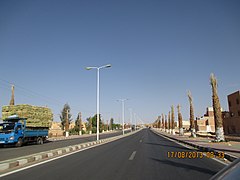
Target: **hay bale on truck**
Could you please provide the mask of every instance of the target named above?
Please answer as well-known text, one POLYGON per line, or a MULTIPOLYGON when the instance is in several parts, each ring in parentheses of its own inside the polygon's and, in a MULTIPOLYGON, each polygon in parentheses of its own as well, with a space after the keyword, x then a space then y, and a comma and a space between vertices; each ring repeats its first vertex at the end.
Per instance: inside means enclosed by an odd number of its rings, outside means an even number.
POLYGON ((16 115, 20 118, 26 118, 26 126, 29 127, 48 127, 48 129, 51 125, 53 120, 53 114, 50 108, 37 106, 34 106, 26 104, 23 104, 19 105, 14 105, 3 106, 2 109, 2 118, 3 120, 9 117, 9 116, 16 115))

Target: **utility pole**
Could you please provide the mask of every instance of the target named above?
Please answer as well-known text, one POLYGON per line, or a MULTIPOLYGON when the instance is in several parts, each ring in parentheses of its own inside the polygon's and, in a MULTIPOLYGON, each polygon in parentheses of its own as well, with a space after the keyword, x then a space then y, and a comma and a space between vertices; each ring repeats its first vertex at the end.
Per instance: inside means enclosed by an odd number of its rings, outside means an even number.
POLYGON ((67 108, 66 114, 66 118, 65 131, 66 131, 65 134, 66 132, 65 136, 68 137, 69 135, 69 122, 68 115, 69 111, 68 113, 69 110, 67 108))
POLYGON ((15 105, 14 96, 14 85, 12 85, 11 89, 12 95, 11 96, 10 105, 15 105))

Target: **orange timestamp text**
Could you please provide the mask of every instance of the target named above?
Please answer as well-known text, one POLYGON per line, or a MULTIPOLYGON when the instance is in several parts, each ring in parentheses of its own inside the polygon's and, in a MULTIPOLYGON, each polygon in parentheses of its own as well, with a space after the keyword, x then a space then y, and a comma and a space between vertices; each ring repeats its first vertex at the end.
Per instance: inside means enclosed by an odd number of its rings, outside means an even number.
POLYGON ((210 158, 224 158, 224 152, 216 152, 218 153, 210 152, 205 152, 189 151, 191 152, 187 151, 169 151, 171 152, 167 152, 167 157, 170 158, 187 159, 195 159, 200 158, 200 159, 204 157, 205 154, 205 157, 210 158))

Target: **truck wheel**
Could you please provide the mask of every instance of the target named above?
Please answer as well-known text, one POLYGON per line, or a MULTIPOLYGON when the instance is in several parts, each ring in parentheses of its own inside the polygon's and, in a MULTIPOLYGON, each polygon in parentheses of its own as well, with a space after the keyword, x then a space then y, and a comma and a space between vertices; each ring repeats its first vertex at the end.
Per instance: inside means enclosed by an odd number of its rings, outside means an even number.
POLYGON ((22 138, 19 138, 18 141, 15 146, 17 147, 21 147, 23 143, 23 142, 22 138))
POLYGON ((38 145, 43 144, 43 140, 42 137, 38 137, 37 139, 37 143, 38 145))

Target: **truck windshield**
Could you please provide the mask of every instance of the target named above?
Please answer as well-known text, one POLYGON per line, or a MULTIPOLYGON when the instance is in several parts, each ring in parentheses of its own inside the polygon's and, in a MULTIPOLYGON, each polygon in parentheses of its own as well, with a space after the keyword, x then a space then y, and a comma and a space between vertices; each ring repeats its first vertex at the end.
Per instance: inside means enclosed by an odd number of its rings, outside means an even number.
POLYGON ((14 129, 15 123, 1 123, 0 126, 0 132, 4 132, 13 131, 14 129))

